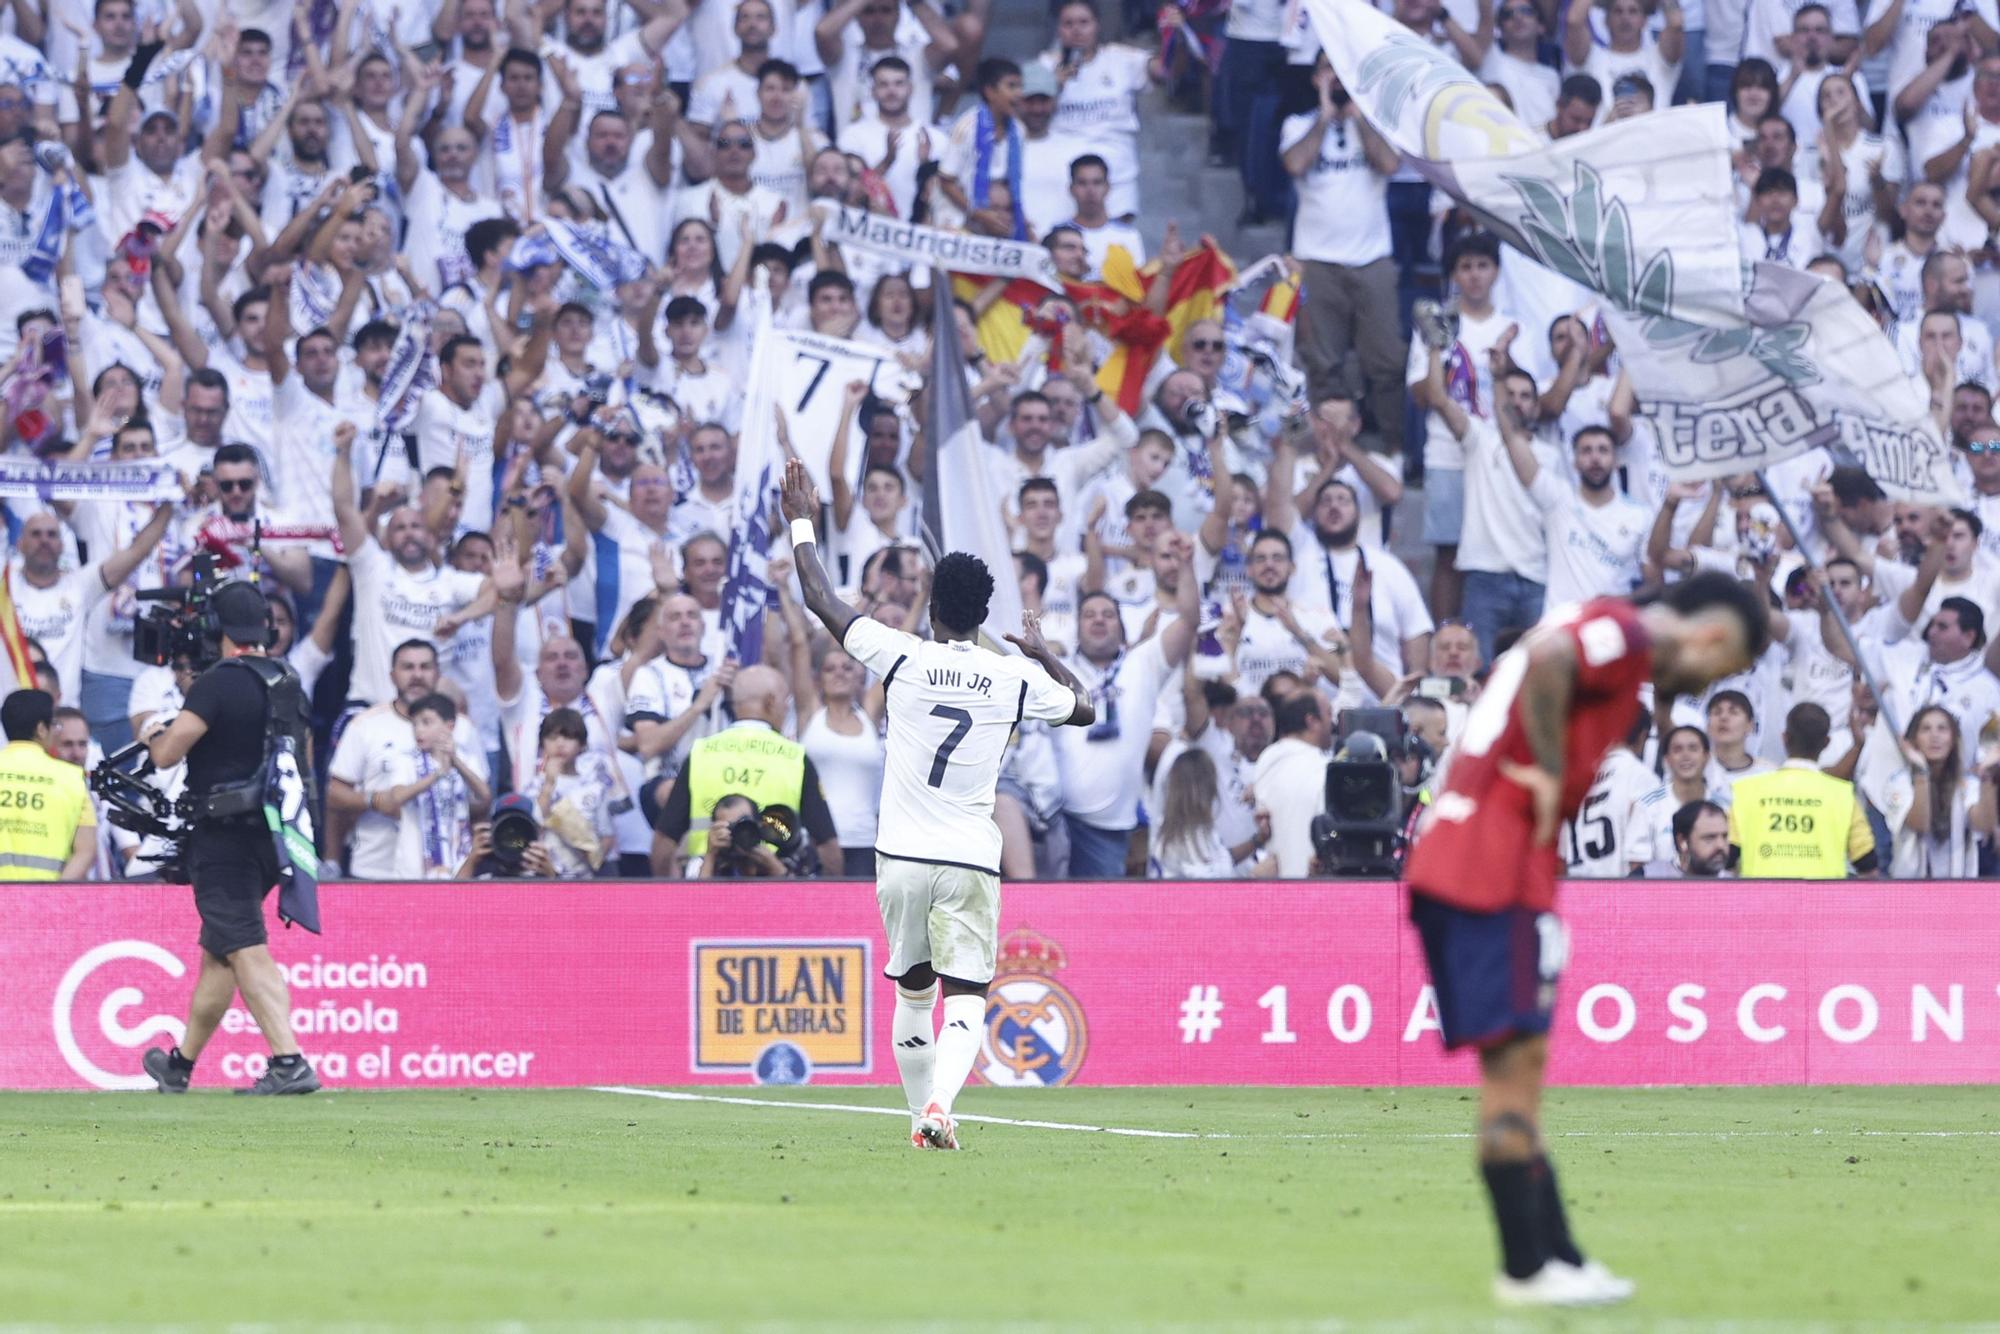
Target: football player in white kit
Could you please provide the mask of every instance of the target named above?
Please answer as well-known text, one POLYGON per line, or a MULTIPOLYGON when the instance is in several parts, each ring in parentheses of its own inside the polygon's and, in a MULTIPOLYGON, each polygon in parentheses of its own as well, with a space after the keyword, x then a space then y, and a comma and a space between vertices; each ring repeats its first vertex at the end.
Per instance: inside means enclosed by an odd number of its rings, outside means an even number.
POLYGON ((929 611, 934 639, 927 642, 863 616, 836 597, 817 555, 814 521, 822 513, 816 488, 798 458, 788 460, 782 488, 782 511, 789 521, 803 601, 848 653, 882 680, 886 697, 885 767, 876 844, 879 904, 890 949, 885 973, 898 983, 891 1031, 896 1061, 913 1119, 910 1140, 917 1149, 957 1149, 952 1107, 978 1056, 998 944, 1000 833, 993 819, 995 792, 1008 740, 1023 718, 1087 727, 1096 720, 1089 694, 1042 642, 1036 613, 1024 613, 1021 636, 1006 636, 1026 657, 1004 656, 975 643, 994 589, 993 576, 979 559, 956 551, 941 558, 934 573, 929 611), (943 994, 942 1029, 933 1020, 940 989, 943 994))

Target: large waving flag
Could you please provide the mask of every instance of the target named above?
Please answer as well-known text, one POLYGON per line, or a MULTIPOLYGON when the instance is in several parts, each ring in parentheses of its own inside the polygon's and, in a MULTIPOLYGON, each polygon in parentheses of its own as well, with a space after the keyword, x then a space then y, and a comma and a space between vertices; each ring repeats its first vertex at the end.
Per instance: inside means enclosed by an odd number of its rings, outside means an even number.
POLYGON ((1739 248, 1724 110, 1717 104, 1660 111, 1545 144, 1471 73, 1421 37, 1359 0, 1302 0, 1333 65, 1356 105, 1413 167, 1552 275, 1598 295, 1645 414, 1661 429, 1664 464, 1675 477, 1702 478, 1756 470, 1837 441, 1846 444, 1885 487, 1914 498, 1943 499, 1951 486, 1938 433, 1914 395, 1898 393, 1885 371, 1896 363, 1893 348, 1837 285, 1760 263, 1746 284, 1739 248))
MULTIPOLYGON (((995 579, 986 628, 998 648, 1000 634, 1020 631, 1021 605, 1009 536, 1001 516, 1001 500, 994 487, 987 461, 989 446, 974 415, 955 320, 942 318, 934 321, 925 435, 932 449, 923 499, 923 520, 928 533, 943 552, 958 551, 981 558, 995 579)), ((948 276, 941 269, 933 274, 934 290, 947 290, 948 276)))
POLYGON ((745 665, 762 661, 765 611, 773 604, 773 588, 767 575, 773 520, 785 455, 776 437, 774 393, 781 376, 781 338, 770 316, 769 290, 760 276, 750 296, 747 317, 754 321, 755 331, 735 474, 735 523, 730 536, 727 571, 720 600, 721 626, 728 640, 730 656, 745 665))

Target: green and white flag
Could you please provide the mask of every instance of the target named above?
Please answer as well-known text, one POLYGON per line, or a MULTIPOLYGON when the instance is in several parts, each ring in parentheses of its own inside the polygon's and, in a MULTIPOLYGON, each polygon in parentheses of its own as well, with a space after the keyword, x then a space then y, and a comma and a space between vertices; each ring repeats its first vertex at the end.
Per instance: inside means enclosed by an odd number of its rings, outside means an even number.
POLYGON ((1610 308, 1644 318, 1739 326, 1744 322, 1743 289, 1725 115, 1717 105, 1662 111, 1550 143, 1521 122, 1486 86, 1451 55, 1360 0, 1303 0, 1334 68, 1356 106, 1417 171, 1468 208, 1514 248, 1602 297, 1610 308))
MULTIPOLYGON (((1904 378, 1891 342, 1838 284, 1773 264, 1745 265, 1741 257, 1724 109, 1714 104, 1656 112, 1547 143, 1448 53, 1360 0, 1302 0, 1335 70, 1356 106, 1413 167, 1542 268, 1596 294, 1644 413, 1659 429, 1663 466, 1675 478, 1693 480, 1758 470, 1824 446, 1859 463, 1893 496, 1944 504, 1958 497, 1948 448, 1928 414, 1927 394, 1904 378)), ((1554 310, 1573 309, 1572 296, 1532 266, 1502 265, 1539 276, 1554 310)), ((1546 323, 1549 308, 1511 311, 1532 321, 1529 336, 1546 323)))
POLYGON ((1655 426, 1663 468, 1676 479, 1695 480, 1756 471, 1822 446, 1852 458, 1894 498, 1929 504, 1963 504, 1963 490, 1953 473, 1950 448, 1930 415, 1927 392, 1906 376, 1891 344, 1864 309, 1838 284, 1773 262, 1754 264, 1745 308, 1750 323, 1732 330, 1690 328, 1677 337, 1648 336, 1637 321, 1612 317, 1614 336, 1623 353, 1630 340, 1646 339, 1644 352, 1624 357, 1641 413, 1655 426))

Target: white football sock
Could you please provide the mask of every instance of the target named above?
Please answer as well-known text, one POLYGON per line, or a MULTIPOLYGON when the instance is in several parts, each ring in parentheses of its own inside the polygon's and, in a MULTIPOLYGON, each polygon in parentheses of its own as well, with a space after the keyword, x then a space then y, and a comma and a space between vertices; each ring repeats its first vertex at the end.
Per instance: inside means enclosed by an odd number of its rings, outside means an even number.
POLYGON ((929 1099, 949 1114, 955 1099, 966 1082, 979 1053, 985 1020, 986 998, 979 995, 951 994, 943 1000, 943 1018, 936 1045, 936 1066, 929 1099))
POLYGON ((912 1116, 920 1114, 929 1099, 936 1054, 934 1019, 933 1015, 938 989, 935 985, 922 992, 910 992, 899 986, 892 1019, 892 1037, 896 1062, 912 1116))

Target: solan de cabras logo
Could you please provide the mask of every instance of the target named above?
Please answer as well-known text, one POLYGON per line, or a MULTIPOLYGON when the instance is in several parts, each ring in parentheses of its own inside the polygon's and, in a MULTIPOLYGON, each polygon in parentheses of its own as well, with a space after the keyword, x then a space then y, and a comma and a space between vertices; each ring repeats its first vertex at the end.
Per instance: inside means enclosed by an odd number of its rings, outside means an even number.
POLYGON ((1001 1087, 1057 1087, 1074 1081, 1088 1050, 1088 1032, 1084 1012, 1076 997, 1054 976, 1068 966, 1066 954, 1053 940, 1024 928, 1009 934, 1001 944, 996 975, 989 990, 985 1032, 978 1072, 987 1083, 1001 1087))

